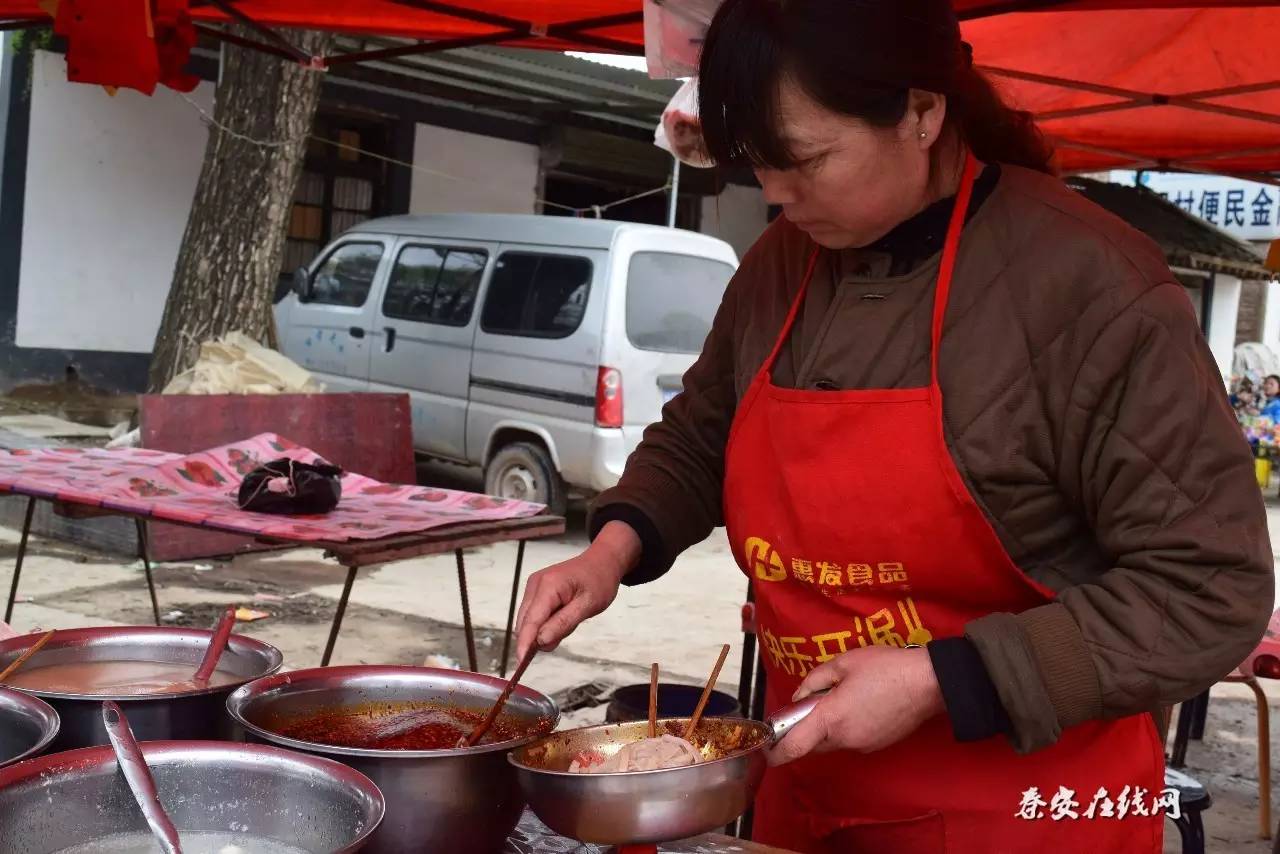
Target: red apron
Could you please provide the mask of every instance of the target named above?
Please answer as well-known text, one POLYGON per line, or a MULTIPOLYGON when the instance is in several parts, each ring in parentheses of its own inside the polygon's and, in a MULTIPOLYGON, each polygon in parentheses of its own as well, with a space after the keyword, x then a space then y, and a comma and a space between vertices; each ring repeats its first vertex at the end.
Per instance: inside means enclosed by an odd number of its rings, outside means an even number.
MULTIPOLYGON (((946 238, 933 306, 930 386, 911 389, 836 391, 792 390, 772 385, 772 369, 804 298, 817 252, 773 349, 739 405, 728 443, 723 501, 728 532, 736 560, 754 584, 757 631, 767 675, 766 704, 771 711, 787 702, 808 670, 841 653, 874 644, 898 646, 961 635, 967 622, 993 612, 1017 613, 1052 601, 1054 595, 1018 570, 963 482, 944 440, 938 366, 940 333, 976 164, 969 159, 946 238)), ((1003 737, 958 744, 945 715, 936 716, 900 743, 870 754, 847 751, 810 756, 768 772, 756 801, 754 840, 799 851, 1002 852, 1033 851, 1158 852, 1163 838, 1158 798, 1163 785, 1163 752, 1150 714, 1087 723, 1064 730, 1057 744, 1029 755, 1018 755, 1003 737)))

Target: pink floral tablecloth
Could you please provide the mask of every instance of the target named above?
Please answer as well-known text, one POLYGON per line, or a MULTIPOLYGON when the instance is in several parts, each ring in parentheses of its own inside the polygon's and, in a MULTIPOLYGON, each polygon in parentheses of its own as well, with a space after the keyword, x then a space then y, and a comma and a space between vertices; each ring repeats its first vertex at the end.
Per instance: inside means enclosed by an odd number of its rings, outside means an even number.
POLYGON ((350 472, 343 475, 341 504, 332 512, 318 516, 281 516, 241 511, 235 499, 243 477, 263 463, 285 457, 312 463, 320 458, 317 454, 275 434, 262 434, 254 438, 195 454, 180 455, 145 449, 88 449, 61 447, 29 450, 0 451, 0 491, 97 507, 127 514, 251 535, 299 541, 333 542, 374 539, 429 530, 453 524, 531 517, 545 509, 541 505, 451 490, 383 483, 350 472))

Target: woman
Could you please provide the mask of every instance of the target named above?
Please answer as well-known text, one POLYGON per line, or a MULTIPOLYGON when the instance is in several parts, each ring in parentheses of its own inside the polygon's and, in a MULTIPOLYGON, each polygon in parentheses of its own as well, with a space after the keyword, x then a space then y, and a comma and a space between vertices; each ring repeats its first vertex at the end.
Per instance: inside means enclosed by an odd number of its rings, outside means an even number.
POLYGON ((1272 601, 1272 560, 1252 463, 1185 294, 1154 244, 1050 176, 1050 153, 1028 116, 1009 110, 975 70, 946 0, 726 0, 707 33, 700 69, 700 112, 707 149, 718 163, 752 165, 768 200, 784 211, 746 255, 684 388, 632 457, 619 485, 596 501, 587 552, 531 577, 521 608, 519 645, 549 648, 614 600, 618 587, 659 577, 681 551, 724 523, 737 561, 753 584, 770 709, 827 688, 812 714, 776 746, 756 806, 755 839, 798 851, 1008 852, 1034 850, 1159 851, 1163 819, 1151 811, 1162 782, 1162 751, 1152 713, 1201 692, 1243 660, 1264 631, 1272 601))
POLYGON ((1263 396, 1260 406, 1260 415, 1270 418, 1274 421, 1280 422, 1280 376, 1274 375, 1269 375, 1264 378, 1262 386, 1263 396))

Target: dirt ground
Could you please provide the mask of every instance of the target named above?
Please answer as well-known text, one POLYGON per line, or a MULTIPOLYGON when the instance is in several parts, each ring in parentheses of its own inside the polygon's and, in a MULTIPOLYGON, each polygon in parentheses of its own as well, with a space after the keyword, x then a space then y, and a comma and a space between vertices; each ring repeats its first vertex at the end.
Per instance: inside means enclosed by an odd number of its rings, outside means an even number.
MULTIPOLYGON (((734 645, 717 689, 735 697, 742 636, 738 619, 746 583, 733 563, 722 530, 681 557, 674 570, 655 583, 622 590, 618 601, 604 614, 586 624, 553 653, 539 655, 524 681, 556 698, 566 711, 563 727, 602 721, 610 693, 616 686, 646 683, 650 661, 661 662, 665 680, 693 684, 704 680, 721 642, 734 645)), ((296 668, 318 665, 341 586, 342 570, 315 551, 297 550, 159 566, 155 569, 161 611, 167 624, 210 626, 226 604, 244 605, 271 615, 261 621, 240 624, 236 630, 280 647, 288 666, 296 668)), ((467 656, 460 617, 457 574, 451 554, 361 571, 332 663, 465 664, 467 656)), ((141 566, 137 562, 35 538, 22 576, 14 627, 20 630, 114 624, 148 624, 152 616, 141 566)), ((1270 842, 1260 840, 1256 728, 1253 698, 1242 685, 1215 687, 1203 741, 1191 743, 1186 771, 1209 788, 1214 802, 1204 816, 1210 852, 1270 852, 1270 842)), ((496 672, 501 657, 515 547, 505 543, 468 552, 467 570, 480 670, 496 672)), ((529 544, 525 574, 574 554, 586 544, 580 510, 563 537, 529 544)), ((17 531, 0 528, 0 590, 7 591, 18 540, 17 531)), ((458 488, 477 489, 473 474, 452 469, 424 469, 423 481, 458 488)), ((1167 824, 1165 851, 1181 851, 1177 833, 1167 824)), ((1280 530, 1280 507, 1270 509, 1274 541, 1280 530)), ((1263 684, 1275 696, 1270 708, 1280 710, 1280 687, 1263 684)), ((14 407, 12 411, 48 410, 38 405, 14 407)))

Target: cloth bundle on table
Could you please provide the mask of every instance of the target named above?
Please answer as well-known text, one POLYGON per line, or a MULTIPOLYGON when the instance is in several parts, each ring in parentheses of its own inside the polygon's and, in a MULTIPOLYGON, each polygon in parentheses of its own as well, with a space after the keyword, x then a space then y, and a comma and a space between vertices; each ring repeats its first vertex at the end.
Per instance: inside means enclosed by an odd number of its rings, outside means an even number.
POLYGON ((243 510, 284 515, 325 514, 334 509, 341 499, 341 469, 335 466, 305 463, 286 457, 262 465, 244 478, 238 491, 237 504, 243 510))

